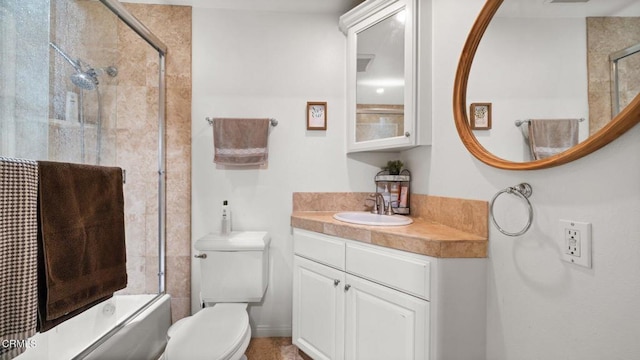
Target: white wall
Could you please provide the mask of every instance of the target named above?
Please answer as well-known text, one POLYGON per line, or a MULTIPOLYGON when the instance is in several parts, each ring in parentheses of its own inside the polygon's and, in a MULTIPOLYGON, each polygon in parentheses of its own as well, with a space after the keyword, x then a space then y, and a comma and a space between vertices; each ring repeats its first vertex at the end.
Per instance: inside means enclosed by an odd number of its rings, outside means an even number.
POLYGON ((451 105, 454 77, 459 56, 469 30, 484 1, 480 0, 434 0, 434 97, 433 101, 434 133, 432 149, 410 150, 403 155, 414 176, 413 188, 416 192, 436 195, 488 200, 499 190, 526 180, 533 188, 534 224, 527 234, 517 238, 506 237, 490 226, 488 294, 487 358, 510 360, 533 359, 637 359, 640 353, 640 312, 636 309, 640 299, 640 240, 640 165, 636 160, 640 150, 640 128, 636 127, 599 151, 580 160, 552 169, 533 171, 509 171, 491 168, 478 161, 466 151, 455 130, 451 105), (567 219, 591 222, 593 227, 593 269, 585 269, 560 261, 558 219, 567 219), (424 167, 425 158, 431 165, 424 167))
MULTIPOLYGON (((338 14, 314 14, 224 10, 193 8, 193 46, 192 193, 192 238, 194 242, 208 232, 219 231, 220 208, 223 200, 229 200, 234 230, 268 230, 272 236, 271 254, 272 266, 269 288, 263 303, 252 307, 250 312, 254 335, 290 336, 291 322, 292 240, 289 218, 292 210, 292 193, 300 191, 320 192, 327 191, 374 191, 373 178, 379 167, 397 156, 382 154, 345 156, 345 109, 346 39, 338 28, 338 14), (228 170, 216 167, 212 162, 212 130, 204 119, 208 117, 271 117, 279 120, 269 137, 269 163, 267 169, 228 170), (306 101, 328 101, 328 131, 306 131, 306 101)), ((192 306, 195 312, 198 308, 200 273, 192 261, 192 306)))

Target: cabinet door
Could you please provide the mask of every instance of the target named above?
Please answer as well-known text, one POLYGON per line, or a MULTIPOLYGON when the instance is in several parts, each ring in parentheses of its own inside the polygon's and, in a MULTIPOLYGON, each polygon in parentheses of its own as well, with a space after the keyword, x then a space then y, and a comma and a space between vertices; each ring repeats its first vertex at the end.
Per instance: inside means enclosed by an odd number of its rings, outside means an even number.
POLYGON ((315 360, 342 360, 344 356, 344 282, 345 276, 344 272, 335 269, 306 259, 298 256, 294 256, 292 334, 293 343, 315 360))
POLYGON ((348 274, 346 280, 348 289, 346 293, 346 323, 345 360, 423 360, 428 359, 429 335, 429 302, 348 274))
POLYGON ((376 150, 400 150, 419 145, 419 137, 416 132, 417 118, 416 114, 417 104, 417 27, 417 0, 379 0, 365 2, 340 17, 340 25, 347 38, 347 153, 376 150))

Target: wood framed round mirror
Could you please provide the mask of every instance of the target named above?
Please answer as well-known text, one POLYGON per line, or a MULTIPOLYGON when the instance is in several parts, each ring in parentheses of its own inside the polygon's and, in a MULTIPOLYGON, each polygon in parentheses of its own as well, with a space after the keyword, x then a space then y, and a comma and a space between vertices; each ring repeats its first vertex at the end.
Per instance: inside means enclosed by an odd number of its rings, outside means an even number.
MULTIPOLYGON (((454 86, 453 106, 456 128, 463 143, 470 153, 482 162, 494 167, 512 170, 529 170, 547 168, 567 163, 587 155, 603 147, 640 122, 640 95, 636 92, 628 99, 626 106, 608 121, 575 145, 557 154, 539 160, 511 160, 484 146, 482 138, 491 138, 493 130, 489 130, 485 127, 480 130, 472 130, 467 110, 472 106, 482 105, 481 109, 486 110, 486 103, 493 104, 493 110, 489 104, 489 122, 495 128, 501 124, 509 124, 511 132, 522 123, 528 121, 526 115, 521 114, 520 118, 503 117, 505 105, 492 95, 482 99, 473 99, 474 104, 470 104, 467 99, 472 65, 478 53, 478 47, 499 10, 509 7, 520 12, 527 1, 515 0, 487 0, 473 26, 465 43, 458 65, 454 86)), ((584 8, 578 8, 586 4, 564 3, 560 5, 565 12, 578 11, 585 13, 584 8)), ((619 4, 625 3, 626 8, 640 9, 640 0, 611 0, 619 4)), ((503 67, 494 64, 490 72, 500 73, 504 71, 503 67)), ((640 50, 634 55, 634 61, 640 61, 640 50)), ((536 104, 526 104, 527 109, 536 108, 536 104)), ((518 139, 524 144, 527 140, 525 135, 518 139)), ((584 73, 588 72, 586 66, 588 60, 584 59, 584 73)), ((511 50, 505 50, 505 53, 498 52, 496 56, 501 56, 511 50)), ((492 139, 496 143, 503 143, 502 139, 492 139)), ((550 92, 545 95, 552 99, 554 94, 550 92)), ((545 5, 549 5, 555 1, 544 1, 545 5)), ((589 114, 593 111, 584 109, 585 114, 589 114)), ((512 50, 517 56, 519 48, 512 50)), ((527 38, 520 38, 522 42, 527 42, 527 38)), ((561 99, 558 107, 564 107, 561 99)), ((543 1, 527 2, 541 4, 543 1)), ((596 113, 584 117, 595 117, 596 113)), ((514 18, 510 22, 518 22, 514 18)), ((556 63, 548 66, 555 67, 556 63)), ((633 83, 640 83, 638 79, 633 83)), ((634 65, 637 70, 640 66, 634 65)), ((595 95, 590 93, 590 98, 595 95)), ((554 16, 557 22, 558 16, 554 16)), ((516 23, 517 28, 521 25, 516 23)), ((583 85, 585 91, 587 86, 583 85)))

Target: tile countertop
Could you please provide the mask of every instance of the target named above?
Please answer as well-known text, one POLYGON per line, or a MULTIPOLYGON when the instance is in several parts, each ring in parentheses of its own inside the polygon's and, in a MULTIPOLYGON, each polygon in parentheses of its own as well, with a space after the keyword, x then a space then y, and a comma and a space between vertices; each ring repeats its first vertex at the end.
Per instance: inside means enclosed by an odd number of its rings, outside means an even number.
MULTIPOLYGON (((293 211, 291 217, 291 223, 292 227, 396 249, 441 258, 483 258, 487 257, 488 235, 486 223, 487 218, 483 211, 487 202, 455 199, 432 197, 422 195, 423 199, 416 199, 417 205, 422 207, 428 204, 435 204, 438 208, 444 204, 440 212, 453 214, 445 219, 455 217, 459 223, 454 220, 448 220, 448 224, 438 221, 430 220, 426 215, 438 209, 412 208, 411 212, 416 216, 409 216, 414 220, 413 224, 402 226, 373 226, 352 224, 333 219, 333 213, 350 210, 343 208, 330 210, 321 209, 310 210, 304 206, 296 206, 300 201, 300 197, 309 194, 313 194, 317 197, 319 193, 295 193, 293 211), (478 203, 469 207, 469 202, 478 203), (474 208, 470 215, 470 208, 474 208)), ((326 193, 329 196, 336 193, 326 193)), ((364 210, 351 208, 351 210, 364 210)))

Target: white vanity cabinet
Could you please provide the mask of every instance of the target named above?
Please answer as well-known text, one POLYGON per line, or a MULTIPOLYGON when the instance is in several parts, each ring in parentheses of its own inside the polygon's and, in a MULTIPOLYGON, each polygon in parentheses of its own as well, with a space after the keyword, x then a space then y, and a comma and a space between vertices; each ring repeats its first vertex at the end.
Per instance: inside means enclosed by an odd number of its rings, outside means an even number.
POLYGON ((293 335, 294 343, 301 349, 315 359, 344 359, 344 342, 345 326, 344 322, 345 296, 343 289, 345 282, 345 272, 295 255, 293 266, 294 271, 293 302, 293 335))
POLYGON ((484 355, 485 302, 484 295, 484 259, 463 259, 462 273, 470 272, 470 277, 458 283, 450 279, 452 275, 461 275, 460 271, 440 271, 439 259, 363 243, 296 228, 294 234, 292 342, 314 360, 373 360, 482 359, 484 355), (464 297, 453 301, 449 296, 464 297))
POLYGON ((412 292, 420 292, 429 287, 421 282, 428 281, 429 263, 426 259, 414 259, 383 251, 321 234, 296 229, 294 233, 295 241, 293 303, 293 343, 314 359, 358 359, 362 360, 387 359, 428 359, 429 302, 425 299, 408 294, 396 288, 410 288, 412 292), (404 262, 409 263, 393 275, 386 266, 404 262), (405 275, 409 277, 409 281, 400 278, 405 275), (397 276, 399 281, 393 279, 397 276))
POLYGON ((347 274, 346 284, 349 288, 345 292, 346 296, 345 323, 345 359, 371 360, 376 359, 426 359, 428 352, 428 301, 411 296, 385 286, 347 274))

